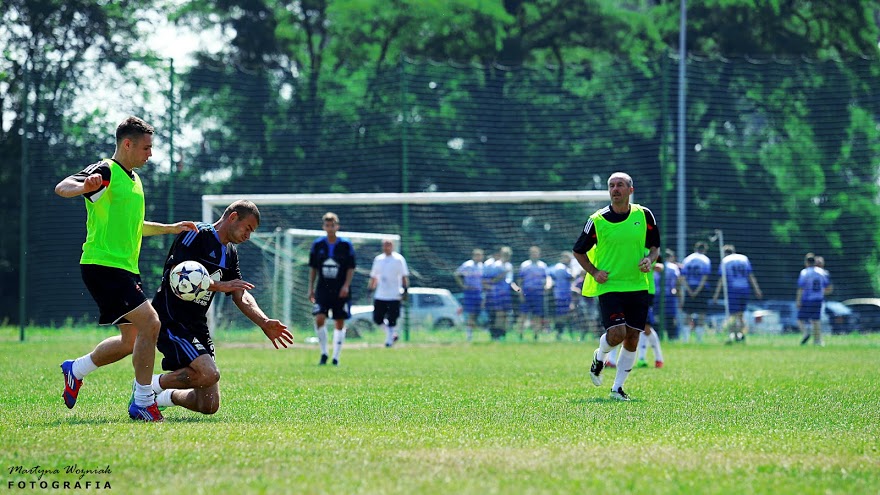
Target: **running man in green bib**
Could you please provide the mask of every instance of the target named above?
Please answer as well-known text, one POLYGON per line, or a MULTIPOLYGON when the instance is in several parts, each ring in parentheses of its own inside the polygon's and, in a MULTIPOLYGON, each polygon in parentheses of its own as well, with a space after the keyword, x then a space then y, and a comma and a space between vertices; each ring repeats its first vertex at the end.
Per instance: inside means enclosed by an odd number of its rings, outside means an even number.
POLYGON ((634 189, 632 177, 622 172, 615 172, 607 179, 611 204, 597 211, 590 216, 573 249, 573 255, 586 272, 582 293, 588 297, 598 297, 602 322, 606 331, 599 339, 599 348, 594 351, 590 377, 595 386, 600 386, 602 382, 601 372, 609 352, 623 342, 617 364, 615 380, 611 390, 611 399, 625 401, 631 400, 622 388, 635 362, 639 336, 644 330, 653 297, 651 286, 653 280, 652 267, 659 255, 660 237, 655 217, 648 208, 629 202, 634 189))
POLYGON ((92 352, 77 359, 64 361, 61 366, 65 382, 63 397, 68 408, 74 408, 85 375, 100 367, 118 361, 131 354, 135 375, 133 399, 129 407, 129 415, 133 420, 162 421, 151 385, 160 320, 143 292, 138 265, 142 237, 163 234, 176 234, 186 230, 197 230, 195 223, 186 221, 173 224, 163 224, 145 221, 145 201, 141 180, 134 170, 143 166, 152 154, 153 127, 138 117, 128 117, 116 128, 116 149, 111 159, 104 159, 61 181, 55 187, 55 193, 64 198, 84 197, 87 213, 87 234, 80 263, 82 279, 100 310, 99 325, 118 325, 121 335, 102 340, 92 352))

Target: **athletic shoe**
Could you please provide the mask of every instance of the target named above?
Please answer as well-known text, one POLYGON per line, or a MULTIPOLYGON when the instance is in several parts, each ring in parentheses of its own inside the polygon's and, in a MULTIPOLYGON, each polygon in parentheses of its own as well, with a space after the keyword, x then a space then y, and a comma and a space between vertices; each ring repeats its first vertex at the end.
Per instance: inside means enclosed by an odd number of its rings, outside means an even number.
POLYGON ((636 365, 637 368, 646 368, 649 366, 648 365, 645 359, 639 359, 636 365))
POLYGON ((129 408, 129 415, 132 420, 135 420, 147 422, 161 422, 165 420, 158 408, 156 402, 153 402, 150 406, 144 407, 137 406, 136 404, 132 404, 129 408))
POLYGON ((387 348, 391 348, 392 347, 392 343, 385 343, 385 347, 387 348))
POLYGON ((332 365, 334 366, 338 366, 339 364, 339 363, 338 359, 334 358, 332 361, 332 365))
POLYGON ((807 344, 811 336, 812 335, 808 334, 801 339, 800 344, 803 345, 807 344))
MULTIPOLYGON (((130 409, 135 403, 134 397, 136 385, 133 382, 129 401, 128 405, 130 409)), ((157 406, 159 411, 163 411, 167 408, 164 406, 157 406)), ((153 394, 154 400, 157 395, 154 391, 153 394)))
POLYGON ((602 382, 601 373, 604 367, 604 363, 600 360, 598 358, 599 349, 595 349, 593 359, 590 370, 590 377, 592 381, 595 386, 600 386, 602 382))
POLYGON ((608 360, 604 362, 604 367, 611 368, 616 368, 616 363, 613 362, 609 360, 608 360))
POLYGON ((322 354, 319 361, 319 365, 326 365, 328 360, 328 355, 326 354, 322 354))
POLYGON ((655 368, 662 368, 664 364, 663 361, 657 360, 655 362, 655 368))
POLYGON ((612 391, 610 395, 610 399, 614 400, 623 401, 631 401, 630 397, 625 393, 621 386, 616 391, 612 391))
POLYGON ((71 409, 75 406, 80 389, 82 385, 82 380, 76 378, 72 371, 74 360, 66 360, 60 366, 64 376, 65 384, 63 395, 64 402, 69 409, 71 409))

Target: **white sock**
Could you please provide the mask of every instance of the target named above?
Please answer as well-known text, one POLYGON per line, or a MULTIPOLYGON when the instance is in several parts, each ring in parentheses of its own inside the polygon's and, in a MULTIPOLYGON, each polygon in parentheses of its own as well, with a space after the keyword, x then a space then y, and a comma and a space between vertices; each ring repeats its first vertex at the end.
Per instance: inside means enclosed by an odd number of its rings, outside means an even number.
POLYGON ((82 379, 88 374, 94 371, 98 368, 93 362, 91 358, 90 353, 75 360, 72 366, 72 371, 74 375, 77 379, 82 379))
POLYGON ((705 334, 705 327, 703 326, 697 326, 695 329, 697 343, 702 342, 703 335, 705 334))
POLYGON ((466 326, 466 337, 467 341, 471 341, 472 340, 473 332, 473 328, 470 326, 466 326))
POLYGON ((392 345, 393 343, 393 331, 391 327, 385 323, 384 324, 383 322, 382 327, 385 331, 386 335, 386 339, 385 344, 388 345, 392 345))
POLYGON ((618 358, 618 354, 617 347, 611 349, 607 356, 606 361, 616 365, 618 358))
POLYGON ((342 328, 344 329, 338 330, 334 329, 333 340, 333 359, 338 360, 341 352, 342 346, 345 340, 346 328, 342 328))
POLYGON ((394 339, 397 335, 396 326, 391 326, 389 327, 392 341, 393 344, 394 339))
POLYGON ((663 357, 661 349, 660 341, 659 337, 656 332, 652 332, 652 334, 647 339, 653 350, 655 361, 663 361, 663 357))
POLYGON ((607 332, 600 337, 599 342, 599 352, 597 357, 599 361, 604 362, 607 360, 608 354, 613 348, 608 344, 607 339, 607 332))
POLYGON ((625 348, 621 348, 616 370, 616 373, 612 391, 618 390, 618 388, 622 388, 631 370, 636 359, 636 352, 626 350, 625 348))
POLYGON ((151 386, 154 393, 158 394, 162 393, 165 389, 162 388, 160 384, 160 377, 163 375, 158 374, 154 374, 152 380, 151 386))
POLYGON ((319 343, 322 356, 328 354, 327 347, 327 338, 326 325, 319 327, 316 324, 315 329, 316 333, 319 343))
POLYGON ((134 400, 135 404, 140 407, 147 407, 155 402, 155 397, 151 385, 142 385, 135 381, 134 400))
POLYGON ((156 398, 156 402, 158 406, 163 407, 171 407, 177 405, 172 401, 172 397, 173 389, 168 389, 170 390, 165 390, 158 394, 156 398))
POLYGON ((648 338, 646 337, 644 332, 640 332, 639 336, 638 349, 638 360, 646 360, 647 346, 648 338))

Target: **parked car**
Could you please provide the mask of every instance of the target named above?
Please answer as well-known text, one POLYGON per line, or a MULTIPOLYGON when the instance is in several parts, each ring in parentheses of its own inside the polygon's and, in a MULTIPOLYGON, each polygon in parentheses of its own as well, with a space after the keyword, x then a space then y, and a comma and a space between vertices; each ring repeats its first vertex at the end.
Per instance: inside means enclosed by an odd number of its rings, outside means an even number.
MULTIPOLYGON (((825 301, 821 317, 823 333, 848 333, 858 328, 858 316, 850 309, 843 304, 836 301, 825 301)), ((782 332, 800 333, 801 329, 798 325, 797 316, 798 310, 796 301, 792 299, 770 299, 763 301, 757 301, 749 305, 755 308, 767 309, 779 313, 779 323, 782 327, 782 332)))
MULTIPOLYGON (((748 303, 743 314, 743 319, 751 332, 764 333, 779 333, 783 330, 780 315, 776 310, 762 307, 758 301, 757 303, 748 303)), ((721 331, 725 321, 724 304, 720 302, 714 303, 710 301, 707 316, 708 325, 717 331, 721 331)))
MULTIPOLYGON (((822 332, 838 334, 851 332, 858 327, 858 317, 848 306, 836 301, 825 301, 823 311, 821 315, 822 332)), ((797 317, 798 311, 796 300, 763 300, 749 305, 769 310, 779 313, 779 321, 783 332, 800 333, 797 317)))
MULTIPOLYGON (((409 311, 409 322, 412 327, 424 327, 438 329, 452 328, 463 325, 462 306, 448 289, 414 287, 409 289, 407 301, 403 303, 401 310, 401 316, 398 322, 400 328, 404 323, 405 311, 409 311)), ((360 333, 373 331, 377 329, 372 319, 374 305, 355 305, 350 308, 351 318, 346 325, 358 335, 351 335, 356 338, 360 333)))
POLYGON ((864 332, 873 332, 880 331, 880 298, 855 298, 842 301, 842 304, 853 311, 858 315, 858 329, 864 332))

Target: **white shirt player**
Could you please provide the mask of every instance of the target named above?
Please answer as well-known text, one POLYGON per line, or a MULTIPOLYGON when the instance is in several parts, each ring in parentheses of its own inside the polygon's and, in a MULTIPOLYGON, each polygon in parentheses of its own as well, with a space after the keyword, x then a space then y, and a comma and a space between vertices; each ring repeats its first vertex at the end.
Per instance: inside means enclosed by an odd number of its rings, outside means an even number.
POLYGON ((387 301, 401 300, 403 288, 403 277, 408 277, 409 273, 406 261, 402 255, 396 252, 391 252, 390 256, 384 253, 377 255, 374 259, 370 274, 370 278, 375 278, 377 282, 374 298, 378 300, 387 301))

